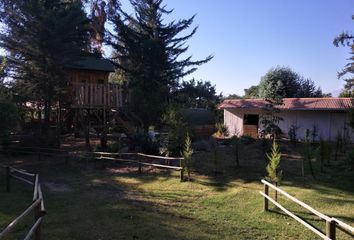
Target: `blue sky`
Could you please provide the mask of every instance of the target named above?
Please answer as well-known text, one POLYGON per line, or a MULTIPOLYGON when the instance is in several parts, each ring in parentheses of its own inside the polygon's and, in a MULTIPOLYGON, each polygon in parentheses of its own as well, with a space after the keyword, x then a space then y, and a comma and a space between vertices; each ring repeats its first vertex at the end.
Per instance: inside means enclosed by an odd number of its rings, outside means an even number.
MULTIPOLYGON (((342 88, 343 81, 337 79, 337 72, 346 64, 349 57, 349 48, 337 48, 332 45, 334 37, 343 31, 353 31, 353 22, 350 17, 354 14, 354 0, 203 0, 165 0, 168 9, 174 9, 173 13, 166 18, 167 21, 189 17, 196 13, 195 26, 199 25, 199 29, 193 38, 188 42, 190 47, 189 52, 196 59, 202 58, 211 54, 216 55, 212 61, 202 66, 192 75, 186 79, 193 78, 207 80, 216 85, 218 91, 226 95, 233 93, 243 95, 244 89, 259 82, 261 77, 272 67, 278 65, 288 66, 305 77, 310 78, 326 92, 335 92, 342 88)), ((128 9, 127 1, 123 0, 123 8, 128 9)))

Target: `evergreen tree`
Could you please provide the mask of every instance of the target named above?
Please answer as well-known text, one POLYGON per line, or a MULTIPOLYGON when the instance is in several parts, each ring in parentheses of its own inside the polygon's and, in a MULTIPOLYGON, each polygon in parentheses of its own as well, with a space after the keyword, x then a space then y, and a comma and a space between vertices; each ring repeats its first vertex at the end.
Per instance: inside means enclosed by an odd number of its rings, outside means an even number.
POLYGON ((281 159, 281 155, 279 147, 275 140, 274 139, 272 146, 271 153, 266 155, 269 161, 268 165, 266 167, 267 174, 268 174, 266 178, 268 180, 275 183, 279 183, 281 181, 282 175, 283 175, 282 170, 279 169, 280 166, 279 166, 281 159))
POLYGON ((130 0, 134 10, 134 17, 129 15, 122 10, 118 3, 114 6, 115 12, 110 15, 111 22, 114 27, 115 33, 109 33, 108 42, 113 48, 116 54, 116 63, 119 68, 123 69, 127 77, 130 79, 129 84, 132 90, 132 109, 144 122, 146 127, 159 121, 162 114, 170 101, 170 94, 172 90, 177 88, 180 79, 190 74, 196 70, 196 67, 211 60, 212 55, 201 61, 193 61, 191 57, 192 56, 182 59, 181 55, 187 52, 188 48, 185 44, 196 32, 197 28, 194 28, 188 35, 182 36, 180 35, 191 26, 194 20, 194 16, 186 20, 175 21, 168 23, 163 23, 163 16, 173 12, 168 10, 167 11, 161 0, 130 0))
POLYGON ((277 67, 270 69, 262 78, 258 88, 258 98, 269 98, 271 99, 278 98, 311 97, 322 97, 323 95, 321 89, 319 88, 316 89, 314 82, 310 79, 306 79, 288 67, 283 67, 277 66, 277 67))
POLYGON ((83 9, 82 2, 78 0, 65 1, 57 0, 0 0, 0 20, 3 26, 0 36, 0 47, 6 50, 9 68, 11 73, 10 77, 16 80, 16 85, 19 90, 21 95, 28 95, 39 107, 44 107, 45 123, 45 130, 47 129, 50 118, 50 112, 52 104, 60 99, 60 97, 67 84, 64 70, 64 66, 68 65, 77 60, 89 46, 89 32, 90 28, 89 21, 83 9))
POLYGON ((216 109, 217 104, 219 104, 222 96, 216 94, 216 90, 215 85, 213 85, 208 81, 202 82, 204 81, 197 81, 193 79, 189 81, 183 81, 180 87, 174 92, 175 98, 178 104, 179 104, 184 108, 203 108, 212 110, 216 109))
MULTIPOLYGON (((348 77, 344 79, 346 82, 345 89, 350 92, 354 91, 354 34, 346 32, 343 32, 338 36, 334 39, 333 43, 337 48, 341 45, 350 47, 351 53, 350 51, 351 56, 349 59, 350 62, 345 65, 344 69, 341 70, 338 74, 338 78, 343 78, 341 77, 347 76, 348 77)), ((354 20, 354 15, 352 15, 352 20, 354 20)))
POLYGON ((191 181, 191 176, 192 160, 193 150, 192 146, 192 142, 188 134, 187 134, 184 145, 184 148, 182 153, 183 159, 182 164, 183 162, 183 171, 185 170, 187 171, 188 181, 191 181))

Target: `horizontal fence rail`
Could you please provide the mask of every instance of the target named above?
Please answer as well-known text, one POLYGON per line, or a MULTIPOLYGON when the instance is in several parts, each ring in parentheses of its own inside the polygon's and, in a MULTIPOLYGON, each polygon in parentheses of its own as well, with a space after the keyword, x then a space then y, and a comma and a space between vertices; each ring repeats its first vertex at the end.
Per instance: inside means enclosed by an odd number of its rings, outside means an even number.
POLYGON ((345 233, 353 237, 354 237, 354 228, 347 224, 335 218, 325 215, 299 200, 285 192, 285 191, 274 185, 265 180, 260 180, 264 185, 264 192, 259 192, 264 198, 264 210, 268 212, 269 206, 269 201, 272 203, 288 215, 293 218, 313 232, 323 239, 328 240, 336 240, 336 228, 340 229, 345 233), (269 188, 271 188, 277 192, 281 194, 290 200, 296 203, 315 215, 326 222, 326 229, 325 233, 290 211, 284 207, 275 200, 269 196, 269 188))
POLYGON ((41 224, 44 216, 46 212, 44 205, 44 201, 38 174, 29 173, 23 170, 4 165, 0 165, 0 166, 6 170, 6 191, 10 193, 11 187, 11 179, 13 178, 33 186, 33 195, 32 204, 26 209, 18 216, 12 221, 2 230, 0 232, 0 239, 3 239, 8 236, 10 232, 14 230, 19 223, 32 212, 34 213, 34 223, 29 231, 26 235, 24 239, 27 240, 32 239, 33 235, 35 240, 41 240, 41 224))
POLYGON ((184 166, 183 162, 185 158, 178 158, 159 156, 151 155, 140 153, 117 153, 97 152, 92 152, 93 155, 96 160, 107 160, 125 162, 136 164, 138 165, 138 172, 142 174, 142 166, 148 166, 165 169, 180 171, 180 178, 182 182, 184 179, 184 171, 185 169, 181 166, 184 166), (142 158, 154 159, 159 160, 163 160, 168 161, 168 164, 160 164, 145 162, 142 161, 142 158), (178 161, 180 166, 172 166, 170 165, 170 161, 178 161), (124 158, 124 156, 130 157, 134 158, 132 159, 124 158))
POLYGON ((49 156, 62 157, 65 159, 65 163, 68 163, 70 156, 69 152, 65 150, 54 148, 50 148, 32 147, 14 146, 10 146, 5 149, 2 149, 2 152, 9 153, 21 153, 28 154, 37 155, 39 161, 40 159, 41 161, 42 156, 49 156))

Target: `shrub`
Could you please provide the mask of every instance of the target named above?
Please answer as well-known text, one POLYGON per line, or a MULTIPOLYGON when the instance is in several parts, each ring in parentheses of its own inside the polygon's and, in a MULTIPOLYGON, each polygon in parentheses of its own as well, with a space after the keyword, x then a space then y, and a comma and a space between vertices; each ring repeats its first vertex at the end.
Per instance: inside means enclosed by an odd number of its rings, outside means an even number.
POLYGON ((239 159, 240 157, 240 143, 241 145, 240 139, 236 136, 234 136, 232 140, 233 146, 234 146, 235 160, 236 168, 240 167, 239 159))
POLYGON ((240 143, 244 144, 248 145, 246 144, 250 144, 256 141, 255 140, 255 139, 248 135, 244 135, 242 136, 241 136, 239 140, 240 142, 240 143))
POLYGON ((0 94, 0 133, 1 143, 5 148, 9 143, 9 136, 11 131, 16 127, 18 118, 18 111, 16 105, 9 100, 10 99, 5 96, 1 96, 0 94))
POLYGON ((305 174, 305 163, 307 162, 309 165, 311 174, 315 179, 315 177, 312 164, 312 160, 314 157, 314 152, 311 145, 309 137, 310 133, 311 132, 307 129, 306 128, 305 136, 305 140, 302 151, 301 150, 302 160, 302 167, 301 165, 302 175, 304 178, 305 174))
POLYGON ((192 146, 192 142, 188 134, 185 140, 184 149, 182 153, 183 159, 182 164, 184 165, 181 167, 187 171, 188 181, 192 180, 191 179, 191 170, 193 162, 192 161, 192 157, 193 151, 192 146))
POLYGON ((229 132, 227 127, 222 123, 216 123, 215 125, 216 133, 212 136, 219 138, 223 138, 229 135, 229 132))
POLYGON ((266 166, 266 170, 268 175, 266 177, 267 180, 275 183, 279 183, 281 181, 283 174, 282 170, 280 170, 281 153, 280 152, 279 145, 275 142, 277 141, 273 140, 272 148, 271 149, 271 153, 266 155, 269 161, 268 165, 266 166))
POLYGON ((338 157, 338 153, 340 152, 344 152, 343 137, 341 133, 339 131, 336 136, 335 151, 335 155, 334 160, 337 161, 338 157))
POLYGON ((352 150, 346 154, 345 157, 346 165, 349 167, 347 168, 353 171, 354 169, 354 150, 352 150))
POLYGON ((142 130, 137 130, 133 135, 133 147, 136 148, 144 153, 151 154, 158 154, 158 145, 157 143, 152 141, 153 140, 149 137, 148 133, 142 130))
POLYGON ((331 145, 329 142, 325 141, 324 141, 321 137, 319 145, 316 152, 316 158, 320 163, 320 169, 322 173, 323 171, 323 167, 325 163, 330 164, 331 152, 331 145))
POLYGON ((183 118, 180 112, 177 108, 171 107, 169 107, 165 114, 164 114, 162 118, 162 122, 165 124, 168 129, 168 146, 167 146, 169 154, 172 155, 176 156, 180 154, 183 149, 184 142, 187 135, 187 133, 191 133, 190 128, 186 121, 183 118))
POLYGON ((295 125, 291 125, 289 131, 288 130, 288 135, 290 139, 291 142, 296 143, 297 139, 297 132, 299 128, 299 127, 295 125))

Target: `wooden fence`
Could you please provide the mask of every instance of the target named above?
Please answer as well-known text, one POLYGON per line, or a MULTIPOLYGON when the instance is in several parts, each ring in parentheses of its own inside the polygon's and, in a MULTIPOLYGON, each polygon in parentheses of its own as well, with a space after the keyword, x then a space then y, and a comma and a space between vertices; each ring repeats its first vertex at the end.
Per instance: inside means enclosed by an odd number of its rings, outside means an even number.
POLYGON ((341 230, 352 237, 354 237, 354 228, 347 224, 337 219, 323 214, 304 203, 272 184, 264 180, 260 181, 264 184, 264 192, 259 193, 264 197, 264 210, 268 212, 269 205, 269 201, 271 202, 285 213, 293 218, 302 224, 310 230, 319 236, 323 239, 328 240, 336 240, 336 230, 337 228, 341 230), (326 222, 326 229, 325 233, 320 230, 306 221, 285 208, 275 200, 269 196, 269 188, 271 188, 282 195, 301 206, 318 217, 326 222))
POLYGON ((153 167, 166 169, 180 171, 180 177, 181 181, 184 181, 184 163, 183 165, 184 158, 179 158, 159 156, 145 154, 139 153, 117 153, 97 152, 93 152, 94 158, 97 160, 107 160, 125 162, 136 164, 138 165, 138 172, 142 174, 142 167, 145 166, 149 166, 153 167), (144 162, 144 159, 146 159, 164 160, 166 164, 158 164, 154 163, 144 162), (171 166, 171 162, 176 162, 174 161, 178 161, 179 166, 171 166))
POLYGON ((0 232, 0 239, 4 239, 10 232, 14 230, 19 223, 27 216, 32 212, 34 213, 34 223, 30 229, 25 236, 24 240, 31 240, 33 236, 35 240, 41 240, 41 224, 46 213, 44 205, 44 201, 40 183, 39 180, 39 175, 27 172, 26 171, 7 166, 1 165, 0 166, 6 170, 6 191, 9 192, 11 191, 11 179, 16 179, 33 187, 33 196, 31 205, 26 209, 10 223, 0 232))
POLYGON ((32 147, 12 146, 9 146, 2 152, 13 153, 21 153, 28 154, 37 155, 39 161, 40 160, 41 160, 43 156, 53 156, 62 157, 65 159, 65 163, 68 163, 69 159, 69 153, 68 151, 54 148, 50 148, 32 147))

